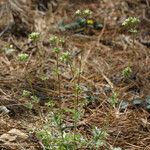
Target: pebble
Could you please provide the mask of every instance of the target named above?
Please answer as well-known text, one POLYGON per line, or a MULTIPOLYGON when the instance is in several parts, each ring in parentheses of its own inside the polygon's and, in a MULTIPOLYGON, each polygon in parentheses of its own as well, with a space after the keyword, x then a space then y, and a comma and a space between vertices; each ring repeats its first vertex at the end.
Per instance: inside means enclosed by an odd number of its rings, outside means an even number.
POLYGON ((0 137, 0 142, 4 143, 13 142, 17 142, 18 140, 25 141, 28 137, 29 136, 25 133, 24 133, 21 131, 17 129, 12 129, 6 133, 2 134, 0 137))
POLYGON ((8 108, 4 106, 0 106, 0 114, 7 114, 11 111, 8 109, 6 109, 8 108))

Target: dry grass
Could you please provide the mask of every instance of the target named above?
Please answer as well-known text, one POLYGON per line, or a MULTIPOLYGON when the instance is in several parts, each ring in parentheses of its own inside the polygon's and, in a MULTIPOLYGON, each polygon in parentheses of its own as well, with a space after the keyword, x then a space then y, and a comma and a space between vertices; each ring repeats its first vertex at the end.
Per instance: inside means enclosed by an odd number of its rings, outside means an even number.
MULTIPOLYGON (((113 91, 119 93, 119 101, 126 99, 130 101, 135 97, 144 98, 150 94, 150 54, 149 47, 144 46, 140 41, 142 33, 148 32, 149 20, 147 15, 147 21, 142 14, 142 8, 146 11, 148 3, 141 4, 140 1, 134 2, 116 0, 115 3, 111 1, 105 2, 93 2, 82 5, 80 3, 66 2, 62 2, 58 4, 57 9, 53 12, 53 4, 49 5, 49 9, 45 15, 41 14, 35 10, 31 10, 31 5, 21 5, 20 1, 15 0, 13 1, 8 1, 2 6, 6 7, 10 15, 6 14, 8 19, 1 19, 4 21, 3 25, 0 24, 1 33, 3 33, 3 27, 9 25, 12 19, 16 24, 15 29, 22 24, 27 28, 17 31, 12 29, 12 33, 17 32, 21 38, 19 39, 13 36, 1 35, 3 37, 0 41, 0 46, 3 47, 12 43, 17 50, 13 56, 7 57, 2 51, 0 54, 0 105, 4 105, 13 110, 13 114, 10 116, 1 116, 0 127, 0 134, 7 132, 12 128, 28 129, 41 124, 40 119, 27 111, 22 105, 25 102, 21 95, 23 89, 31 89, 28 80, 30 77, 35 92, 43 93, 47 96, 52 97, 56 97, 58 93, 56 90, 56 81, 51 75, 52 67, 56 62, 54 57, 50 50, 49 46, 43 46, 42 43, 46 43, 49 36, 53 33, 65 37, 66 41, 66 48, 72 52, 77 52, 78 50, 82 50, 82 69, 83 73, 81 77, 81 83, 92 88, 93 92, 98 91, 97 96, 101 104, 87 108, 84 115, 83 122, 90 126, 94 125, 101 127, 108 123, 107 131, 109 135, 107 140, 109 144, 128 150, 150 150, 150 114, 144 110, 140 109, 129 109, 123 113, 110 109, 108 102, 110 95, 105 94, 104 89, 106 85, 111 87, 113 91), (67 33, 60 33, 56 27, 56 23, 61 19, 69 20, 69 17, 73 15, 73 12, 77 9, 87 7, 93 9, 96 18, 104 22, 104 29, 96 32, 94 36, 84 36, 67 33), (126 34, 121 27, 121 21, 126 17, 135 14, 141 19, 141 26, 140 33, 133 48, 131 36, 126 34), (30 31, 34 30, 42 32, 42 41, 39 45, 39 52, 33 48, 30 49, 27 44, 27 39, 22 37, 23 30, 30 31), (128 81, 120 81, 120 74, 123 69, 129 65, 132 67, 135 78, 128 81), (21 50, 31 55, 30 59, 28 63, 25 67, 20 64, 16 61, 16 56, 21 50), (51 78, 44 83, 38 77, 45 73, 51 78), (15 15, 20 18, 21 23, 16 21, 20 21, 15 19, 15 15), (23 112, 21 116, 19 112, 23 112), (74 6, 72 9, 72 3, 74 6), (141 92, 136 92, 137 90, 141 92)), ((72 87, 67 88, 63 87, 63 96, 66 97, 64 107, 71 107, 72 103, 70 99, 72 96, 72 87)), ((27 148, 34 147, 34 149, 38 149, 39 143, 36 141, 28 141, 23 146, 27 148)), ((68 75, 62 74, 62 85, 71 85, 68 79, 68 75)), ((85 129, 80 130, 88 135, 88 130, 85 126, 85 129)), ((73 63, 77 63, 80 57, 76 56, 73 63)), ((21 148, 16 143, 17 149, 21 148)), ((3 10, 2 14, 7 10, 3 10)), ((67 73, 71 73, 69 69, 67 73)))

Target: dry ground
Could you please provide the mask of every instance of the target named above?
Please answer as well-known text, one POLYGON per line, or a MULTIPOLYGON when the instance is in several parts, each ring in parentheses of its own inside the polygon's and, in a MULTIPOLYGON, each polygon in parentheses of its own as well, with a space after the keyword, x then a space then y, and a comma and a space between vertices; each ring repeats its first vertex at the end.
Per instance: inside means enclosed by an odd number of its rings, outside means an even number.
MULTIPOLYGON (((107 139, 108 143, 116 147, 120 147, 124 150, 150 150, 150 115, 148 111, 141 109, 134 109, 130 108, 121 114, 117 109, 111 109, 108 103, 111 94, 106 94, 104 90, 104 86, 110 86, 112 90, 119 94, 118 101, 125 100, 131 101, 134 98, 141 98, 143 99, 150 94, 150 40, 149 36, 150 18, 150 4, 148 0, 137 0, 133 1, 127 0, 120 0, 84 1, 79 0, 75 1, 64 1, 58 3, 54 2, 49 3, 49 9, 45 12, 40 13, 35 9, 36 3, 31 8, 31 3, 22 9, 21 18, 25 18, 25 28, 18 31, 15 29, 20 27, 19 22, 9 31, 1 35, 0 44, 0 48, 13 44, 17 50, 13 56, 8 56, 3 52, 0 53, 0 104, 5 106, 12 112, 8 115, 0 115, 0 135, 7 132, 13 128, 16 128, 28 134, 30 129, 34 127, 38 128, 41 124, 41 118, 33 112, 29 112, 22 104, 24 104, 26 100, 22 98, 22 92, 25 88, 30 90, 30 86, 27 80, 30 78, 34 89, 39 97, 47 96, 52 97, 56 97, 57 93, 56 88, 56 81, 51 75, 52 67, 55 63, 55 59, 47 42, 48 37, 52 34, 65 37, 66 41, 66 49, 72 52, 77 52, 82 49, 82 70, 81 81, 82 85, 88 86, 97 98, 100 103, 87 107, 82 121, 89 126, 95 125, 102 128, 106 122, 106 117, 108 121, 107 131, 109 135, 107 139), (81 8, 88 8, 94 11, 94 18, 95 18, 103 23, 104 25, 103 29, 95 32, 93 36, 75 34, 67 32, 60 32, 55 25, 62 19, 68 22, 72 19, 75 11, 81 8), (137 37, 134 45, 133 45, 131 36, 121 27, 121 22, 129 16, 137 16, 141 21, 139 29, 139 33, 137 37), (35 30, 42 33, 42 41, 38 46, 40 49, 36 50, 28 45, 26 35, 23 31, 28 29, 29 32, 35 30), (130 64, 133 71, 133 78, 123 82, 120 78, 121 71, 130 64), (27 52, 31 56, 28 63, 25 67, 16 60, 16 55, 22 51, 27 52), (45 83, 38 77, 46 73, 50 77, 46 82, 47 88, 45 88, 45 83), (108 112, 109 114, 109 118, 107 118, 108 112), (24 14, 25 11, 29 12, 24 14)), ((33 135, 26 142, 15 143, 9 148, 0 143, 0 149, 10 149, 14 147, 14 149, 41 149, 38 140, 33 135)), ((71 88, 65 88, 70 84, 68 79, 70 75, 62 74, 62 89, 64 97, 66 97, 64 107, 68 107, 73 104, 70 99, 72 92, 71 88)), ((9 24, 10 19, 3 22, 1 30, 3 32, 4 26, 9 24)), ((88 130, 86 127, 79 129, 88 136, 88 130)), ((77 62, 79 59, 77 55, 73 62, 77 62)), ((11 17, 6 12, 7 18, 11 17)), ((45 106, 41 106, 41 110, 43 110, 45 106)), ((18 7, 18 12, 20 11, 18 7)))

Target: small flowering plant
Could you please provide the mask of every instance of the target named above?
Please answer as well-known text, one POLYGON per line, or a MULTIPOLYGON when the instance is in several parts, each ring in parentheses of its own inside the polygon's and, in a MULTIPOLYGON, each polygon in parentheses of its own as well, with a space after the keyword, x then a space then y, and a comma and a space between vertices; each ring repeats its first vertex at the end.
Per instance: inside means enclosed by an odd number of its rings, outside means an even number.
POLYGON ((60 59, 61 61, 66 63, 70 61, 71 60, 71 56, 70 52, 66 51, 68 52, 64 52, 61 56, 60 59))
POLYGON ((18 55, 18 60, 22 62, 26 62, 28 60, 29 56, 29 55, 25 53, 22 53, 18 55))
POLYGON ((134 17, 130 17, 126 19, 122 24, 126 29, 127 27, 127 29, 132 35, 133 47, 134 49, 135 39, 138 31, 137 28, 140 22, 140 20, 138 18, 134 17))
POLYGON ((129 78, 131 76, 132 72, 132 70, 130 66, 126 67, 123 71, 122 69, 122 76, 125 78, 129 78))
POLYGON ((77 10, 75 13, 75 15, 80 16, 82 14, 81 10, 77 10))
POLYGON ((92 35, 94 33, 93 30, 94 28, 94 30, 98 30, 103 28, 103 25, 100 23, 95 20, 97 19, 94 19, 92 14, 94 13, 89 9, 85 9, 79 10, 80 9, 76 10, 74 14, 74 18, 71 23, 67 24, 65 24, 62 20, 59 25, 59 29, 62 31, 67 31, 65 30, 71 31, 75 31, 75 33, 81 33, 92 35))
POLYGON ((23 90, 22 95, 24 97, 29 97, 31 94, 31 92, 27 90, 23 90))
POLYGON ((138 18, 134 17, 130 17, 126 19, 122 24, 122 25, 128 29, 129 29, 129 32, 133 33, 137 33, 137 29, 136 29, 138 25, 140 22, 140 20, 138 18))
POLYGON ((38 32, 31 32, 33 33, 29 34, 29 40, 35 42, 39 41, 40 37, 40 33, 38 32))
POLYGON ((50 35, 49 42, 52 46, 63 46, 65 43, 65 39, 64 38, 60 38, 57 36, 56 35, 52 35, 51 37, 50 35))
POLYGON ((75 15, 81 19, 79 22, 80 22, 80 24, 86 27, 88 27, 88 29, 94 26, 95 22, 92 18, 92 16, 91 16, 93 12, 89 9, 84 9, 86 10, 77 10, 75 13, 75 15))
POLYGON ((76 16, 79 16, 85 18, 90 17, 88 16, 92 15, 92 11, 88 9, 84 9, 86 10, 77 10, 75 13, 76 16))
POLYGON ((95 22, 91 19, 87 19, 86 23, 88 24, 86 25, 93 25, 94 23, 95 22))
POLYGON ((58 47, 54 47, 52 50, 53 52, 58 54, 59 52, 60 54, 61 49, 58 47))
POLYGON ((55 45, 57 45, 58 37, 56 35, 52 35, 49 39, 50 44, 55 45))

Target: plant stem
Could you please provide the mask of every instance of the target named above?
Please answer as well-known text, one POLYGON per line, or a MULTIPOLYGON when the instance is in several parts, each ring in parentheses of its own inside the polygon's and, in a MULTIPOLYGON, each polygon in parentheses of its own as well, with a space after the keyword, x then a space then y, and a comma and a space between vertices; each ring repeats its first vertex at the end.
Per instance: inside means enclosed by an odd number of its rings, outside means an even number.
POLYGON ((135 34, 134 32, 132 36, 133 44, 133 48, 134 50, 135 38, 135 34))
POLYGON ((57 59, 56 57, 57 61, 57 65, 56 63, 57 71, 58 84, 58 88, 59 94, 59 100, 61 97, 61 83, 60 79, 59 66, 59 54, 57 52, 57 59))
MULTIPOLYGON (((56 64, 57 72, 58 84, 59 98, 60 101, 61 97, 61 82, 59 68, 59 53, 57 53, 56 58, 56 64)), ((60 126, 58 127, 61 133, 62 143, 64 142, 63 132, 62 125, 62 109, 60 105, 60 114, 59 115, 61 116, 60 121, 61 119, 61 123, 57 126, 60 126)))
MULTIPOLYGON (((82 54, 81 53, 81 58, 79 62, 79 70, 77 82, 77 85, 80 86, 80 79, 81 73, 81 69, 82 61, 81 63, 82 58, 82 54)), ((76 108, 78 111, 79 98, 79 91, 77 89, 76 98, 76 108)))
MULTIPOLYGON (((80 58, 78 71, 77 82, 77 86, 78 86, 76 90, 76 98, 74 110, 76 112, 74 113, 78 113, 79 109, 78 110, 79 104, 79 97, 80 89, 78 89, 80 85, 80 81, 81 69, 81 64, 82 66, 81 62, 82 58, 82 54, 81 53, 81 58, 80 58)), ((74 142, 75 140, 75 134, 77 130, 77 121, 79 120, 75 119, 74 122, 74 142)), ((76 114, 75 114, 75 115, 76 115, 76 114)))

